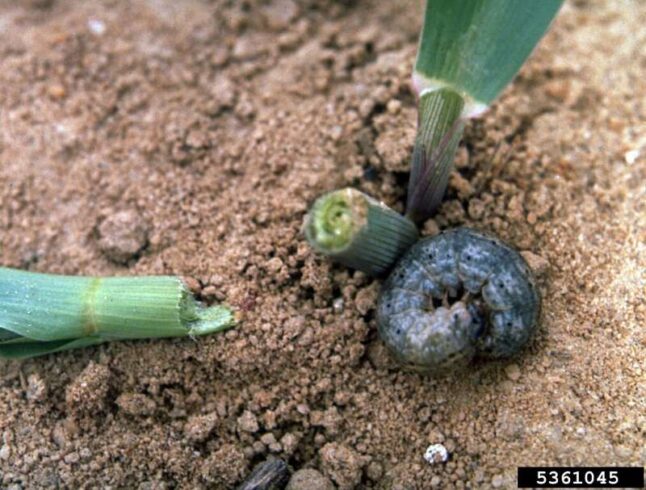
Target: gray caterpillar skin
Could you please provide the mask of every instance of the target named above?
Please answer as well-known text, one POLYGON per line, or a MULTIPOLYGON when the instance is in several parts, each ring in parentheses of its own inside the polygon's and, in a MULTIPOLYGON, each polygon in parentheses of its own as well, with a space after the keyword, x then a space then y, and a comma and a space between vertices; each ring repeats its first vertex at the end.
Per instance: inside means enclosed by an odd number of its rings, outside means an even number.
POLYGON ((468 228, 456 228, 419 241, 398 262, 383 286, 377 310, 378 327, 381 338, 400 361, 407 366, 420 371, 441 372, 467 364, 475 356, 500 358, 512 356, 524 346, 533 334, 540 311, 540 300, 532 273, 520 254, 496 238, 468 228), (449 297, 455 302, 449 306, 449 297))

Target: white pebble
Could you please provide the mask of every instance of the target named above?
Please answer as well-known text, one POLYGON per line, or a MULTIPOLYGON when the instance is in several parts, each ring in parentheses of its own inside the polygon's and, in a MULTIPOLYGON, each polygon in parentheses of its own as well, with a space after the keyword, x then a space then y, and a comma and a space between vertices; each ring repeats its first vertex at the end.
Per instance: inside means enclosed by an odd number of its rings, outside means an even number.
POLYGON ((8 460, 10 458, 11 454, 11 447, 6 444, 4 444, 0 449, 0 459, 4 460, 8 460))
POLYGON ((88 21, 88 27, 90 31, 94 34, 99 36, 105 33, 106 27, 105 23, 103 21, 95 19, 91 19, 89 20, 88 21))
POLYGON ((337 298, 333 300, 333 311, 338 314, 342 313, 344 309, 344 299, 342 298, 337 298))
POLYGON ((633 150, 630 150, 624 154, 624 158, 627 164, 630 165, 634 164, 637 159, 640 155, 640 151, 637 149, 633 150))
POLYGON ((428 447, 424 455, 424 459, 431 465, 439 463, 444 463, 448 461, 449 455, 448 451, 443 444, 433 444, 428 447))

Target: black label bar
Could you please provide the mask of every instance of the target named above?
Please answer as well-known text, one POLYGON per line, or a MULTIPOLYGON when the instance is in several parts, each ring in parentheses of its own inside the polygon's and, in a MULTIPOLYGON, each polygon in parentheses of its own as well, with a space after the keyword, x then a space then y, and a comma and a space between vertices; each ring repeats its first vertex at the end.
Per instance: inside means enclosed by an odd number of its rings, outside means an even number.
POLYGON ((627 488, 644 488, 644 469, 640 467, 518 467, 518 488, 627 488))

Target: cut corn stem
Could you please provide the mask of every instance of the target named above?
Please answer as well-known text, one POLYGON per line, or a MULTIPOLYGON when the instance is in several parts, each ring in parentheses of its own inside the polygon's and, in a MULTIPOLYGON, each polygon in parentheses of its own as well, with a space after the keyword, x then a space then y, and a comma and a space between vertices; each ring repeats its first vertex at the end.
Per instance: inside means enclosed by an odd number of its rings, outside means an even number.
POLYGON ((414 146, 409 184, 406 215, 415 223, 420 223, 429 218, 440 203, 445 191, 452 168, 457 148, 463 133, 464 123, 461 116, 464 105, 464 100, 461 95, 447 87, 421 95, 419 102, 419 119, 416 138, 414 146))
POLYGON ((234 326, 233 312, 225 306, 205 307, 196 301, 182 280, 174 276, 118 277, 98 278, 41 274, 0 267, 0 357, 28 357, 97 344, 113 340, 206 335, 234 326))
POLYGON ((418 238, 418 230, 414 223, 382 203, 355 189, 345 188, 327 194, 319 198, 312 207, 305 221, 305 231, 307 239, 314 249, 349 267, 360 270, 370 275, 378 276, 387 272, 399 258, 418 238))

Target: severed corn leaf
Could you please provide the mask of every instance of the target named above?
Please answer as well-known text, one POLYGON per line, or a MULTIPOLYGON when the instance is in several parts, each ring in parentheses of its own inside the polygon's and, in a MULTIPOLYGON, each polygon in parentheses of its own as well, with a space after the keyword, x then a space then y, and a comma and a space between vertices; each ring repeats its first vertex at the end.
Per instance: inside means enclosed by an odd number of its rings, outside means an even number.
POLYGON ((204 335, 226 329, 234 324, 234 316, 230 309, 224 306, 205 307, 195 300, 182 280, 172 276, 124 277, 98 278, 41 274, 0 267, 0 357, 28 357, 97 344, 112 340, 204 335))

